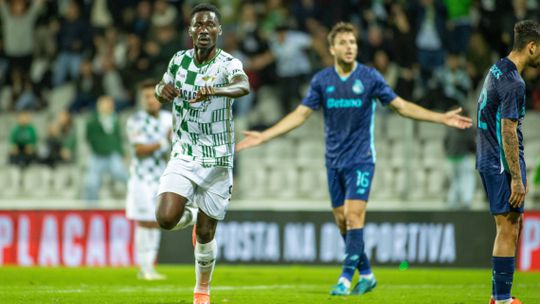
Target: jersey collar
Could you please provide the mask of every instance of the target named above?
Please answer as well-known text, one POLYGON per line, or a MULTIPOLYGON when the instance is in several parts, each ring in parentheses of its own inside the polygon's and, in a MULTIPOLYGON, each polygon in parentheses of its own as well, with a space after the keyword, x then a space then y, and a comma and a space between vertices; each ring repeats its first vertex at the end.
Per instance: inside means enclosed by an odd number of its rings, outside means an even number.
POLYGON ((354 61, 354 66, 352 70, 349 74, 348 76, 341 76, 338 72, 335 66, 335 64, 333 68, 333 69, 336 75, 344 82, 346 82, 349 78, 356 70, 358 67, 358 62, 356 61, 354 61))

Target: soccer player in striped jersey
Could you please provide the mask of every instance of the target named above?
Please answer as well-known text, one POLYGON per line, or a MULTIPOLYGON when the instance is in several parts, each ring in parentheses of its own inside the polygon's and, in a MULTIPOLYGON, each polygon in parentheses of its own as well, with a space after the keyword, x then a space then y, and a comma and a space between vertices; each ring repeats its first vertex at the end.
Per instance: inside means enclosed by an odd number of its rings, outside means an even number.
POLYGON ((196 285, 194 291, 194 303, 210 303, 210 282, 217 252, 217 246, 214 236, 218 221, 224 219, 232 189, 232 172, 234 148, 232 109, 233 99, 249 94, 249 83, 241 62, 227 53, 216 47, 216 40, 222 32, 219 11, 214 5, 200 4, 193 8, 188 32, 195 46, 191 49, 178 51, 172 58, 161 82, 156 86, 155 94, 162 103, 172 102, 173 114, 173 146, 170 160, 160 182, 158 207, 156 213, 157 220, 161 227, 168 230, 189 224, 194 216, 191 211, 194 206, 198 208, 195 232, 196 285))
POLYGON ((141 83, 140 88, 140 97, 143 109, 137 112, 128 119, 126 128, 129 142, 131 147, 132 157, 126 203, 126 218, 136 221, 135 236, 135 247, 140 268, 138 278, 145 280, 160 280, 166 278, 155 271, 154 264, 158 252, 161 233, 155 217, 155 211, 157 203, 157 194, 160 177, 165 169, 170 151, 170 135, 172 131, 172 118, 170 112, 161 110, 161 105, 153 94, 156 81, 148 80, 141 83))
POLYGON ((524 211, 524 200, 527 192, 526 165, 524 159, 522 124, 525 114, 525 82, 520 75, 527 66, 536 67, 540 66, 540 25, 537 21, 526 20, 517 23, 514 28, 514 39, 513 48, 508 56, 497 61, 490 69, 486 77, 478 100, 477 117, 477 165, 490 206, 490 212, 494 217, 497 232, 492 253, 492 293, 491 304, 516 304, 522 302, 511 297, 516 250, 522 215, 524 211))
POLYGON ((363 231, 366 209, 375 167, 374 128, 374 118, 377 102, 390 107, 404 117, 444 124, 451 127, 466 128, 471 126, 473 120, 459 115, 460 109, 442 113, 432 112, 397 96, 376 69, 361 64, 356 61, 358 50, 357 42, 358 32, 352 24, 340 22, 334 26, 328 36, 330 51, 334 58, 334 66, 323 69, 313 77, 308 94, 297 108, 276 124, 263 132, 244 132, 246 138, 237 144, 237 151, 258 145, 288 132, 304 123, 314 111, 322 108, 324 114, 326 151, 326 163, 329 189, 334 216, 339 229, 345 241, 346 253, 338 283, 331 291, 332 295, 362 294, 372 290, 378 284, 371 271, 368 259, 364 251, 363 231), (351 291, 351 280, 356 269, 360 272, 360 279, 351 291))

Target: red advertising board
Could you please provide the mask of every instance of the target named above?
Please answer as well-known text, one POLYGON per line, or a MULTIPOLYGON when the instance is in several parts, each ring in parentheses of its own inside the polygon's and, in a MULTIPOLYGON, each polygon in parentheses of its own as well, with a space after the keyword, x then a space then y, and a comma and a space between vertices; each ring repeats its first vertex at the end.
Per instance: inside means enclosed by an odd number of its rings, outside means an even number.
POLYGON ((71 267, 84 266, 130 266, 136 264, 133 246, 133 223, 126 219, 124 212, 116 210, 84 211, 5 211, 0 211, 0 265, 39 266, 67 266, 71 267))
POLYGON ((523 224, 520 239, 519 258, 518 262, 520 271, 540 271, 540 214, 539 210, 534 212, 524 212, 523 224))

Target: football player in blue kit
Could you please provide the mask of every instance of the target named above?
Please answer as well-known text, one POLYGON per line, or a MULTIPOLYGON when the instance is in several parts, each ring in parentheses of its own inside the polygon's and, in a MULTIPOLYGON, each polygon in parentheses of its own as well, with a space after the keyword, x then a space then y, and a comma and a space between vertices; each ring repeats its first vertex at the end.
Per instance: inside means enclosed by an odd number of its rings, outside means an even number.
POLYGON ((324 114, 324 128, 326 147, 326 164, 329 189, 335 221, 345 241, 346 255, 343 262, 342 272, 337 283, 331 291, 332 295, 362 294, 372 290, 377 283, 364 250, 363 231, 367 203, 375 167, 374 128, 374 118, 377 101, 385 106, 389 106, 404 117, 444 124, 452 127, 467 128, 471 126, 472 120, 458 114, 461 109, 440 113, 430 111, 397 96, 376 69, 361 64, 356 61, 358 50, 357 41, 358 31, 352 24, 340 22, 333 27, 328 36, 330 52, 334 58, 334 66, 326 68, 316 74, 311 81, 309 92, 300 105, 275 125, 262 132, 244 131, 245 138, 236 145, 237 151, 261 144, 301 126, 315 110, 322 109, 324 114), (357 268, 360 274, 360 279, 351 291, 351 280, 357 268))
POLYGON ((526 20, 517 23, 514 28, 514 47, 508 56, 497 61, 490 69, 486 76, 478 102, 477 115, 478 119, 477 146, 477 166, 490 206, 490 212, 494 217, 497 231, 492 254, 492 293, 491 304, 517 304, 522 302, 511 297, 511 291, 515 266, 515 257, 525 196, 527 192, 526 166, 524 159, 522 124, 525 114, 525 82, 520 75, 527 66, 540 67, 540 24, 536 21, 526 20))

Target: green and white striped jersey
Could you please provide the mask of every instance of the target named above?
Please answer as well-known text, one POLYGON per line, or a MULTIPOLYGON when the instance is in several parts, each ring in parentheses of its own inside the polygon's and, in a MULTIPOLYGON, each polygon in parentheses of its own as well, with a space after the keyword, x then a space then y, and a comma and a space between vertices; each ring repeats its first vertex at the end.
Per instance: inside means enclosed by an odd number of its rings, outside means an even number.
POLYGON ((150 155, 139 157, 134 152, 134 145, 139 144, 153 144, 161 142, 169 137, 172 127, 172 117, 170 112, 166 111, 160 111, 158 117, 153 116, 144 111, 138 111, 129 118, 127 122, 127 133, 129 142, 131 147, 132 159, 130 167, 130 179, 134 179, 149 184, 158 184, 161 176, 167 165, 167 157, 169 152, 169 147, 165 147, 159 150, 155 151, 150 155))
POLYGON ((205 167, 232 167, 234 150, 234 126, 232 116, 232 110, 233 98, 218 96, 213 96, 199 103, 190 104, 189 100, 193 99, 200 88, 206 86, 220 87, 228 85, 234 76, 245 75, 241 61, 217 48, 215 57, 203 64, 196 63, 194 59, 194 49, 178 51, 171 60, 162 81, 167 84, 173 84, 181 93, 173 102, 173 115, 174 123, 173 146, 170 158, 180 158, 194 161, 205 167))

